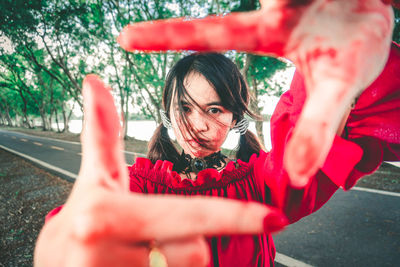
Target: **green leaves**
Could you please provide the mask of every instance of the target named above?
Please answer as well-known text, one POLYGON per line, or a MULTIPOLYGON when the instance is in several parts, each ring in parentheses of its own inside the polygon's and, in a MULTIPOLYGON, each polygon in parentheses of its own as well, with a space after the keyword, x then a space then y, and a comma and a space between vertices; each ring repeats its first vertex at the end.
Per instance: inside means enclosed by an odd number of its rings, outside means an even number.
MULTIPOLYGON (((144 114, 146 118, 159 119, 158 114, 165 77, 169 69, 182 55, 177 53, 160 54, 128 53, 122 50, 116 42, 116 38, 120 30, 128 23, 174 17, 202 17, 212 14, 224 14, 230 12, 241 12, 260 8, 258 0, 113 0, 106 1, 89 0, 0 0, 0 87, 1 112, 5 112, 5 106, 11 107, 8 112, 10 117, 17 118, 40 116, 41 109, 48 118, 56 116, 55 112, 69 113, 65 103, 73 101, 81 106, 81 81, 87 73, 96 73, 102 76, 114 90, 114 95, 118 96, 121 107, 127 117, 129 112, 144 114), (15 49, 11 52, 4 48, 1 38, 11 41, 15 49)), ((236 62, 246 78, 254 96, 252 106, 253 111, 257 113, 260 107, 259 99, 266 94, 279 96, 282 92, 282 87, 271 80, 271 76, 287 67, 286 63, 277 59, 244 54, 230 51, 226 54, 236 62)), ((400 11, 395 9, 396 23, 393 39, 400 43, 400 11)))
POLYGON ((36 28, 39 22, 39 18, 35 15, 46 5, 46 1, 36 0, 29 1, 21 0, 1 0, 0 4, 1 8, 0 13, 0 32, 8 36, 15 37, 12 39, 14 42, 16 37, 21 35, 24 32, 31 33, 31 34, 36 32, 36 28))

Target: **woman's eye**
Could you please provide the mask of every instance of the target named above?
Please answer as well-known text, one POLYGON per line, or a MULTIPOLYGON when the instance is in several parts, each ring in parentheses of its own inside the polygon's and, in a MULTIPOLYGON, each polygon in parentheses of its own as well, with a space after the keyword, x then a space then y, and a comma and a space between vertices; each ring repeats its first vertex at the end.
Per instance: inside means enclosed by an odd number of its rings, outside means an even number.
POLYGON ((185 113, 189 112, 190 110, 190 108, 186 106, 183 106, 182 108, 185 113))
POLYGON ((218 114, 222 112, 221 109, 217 108, 213 108, 209 109, 209 112, 212 114, 218 114))

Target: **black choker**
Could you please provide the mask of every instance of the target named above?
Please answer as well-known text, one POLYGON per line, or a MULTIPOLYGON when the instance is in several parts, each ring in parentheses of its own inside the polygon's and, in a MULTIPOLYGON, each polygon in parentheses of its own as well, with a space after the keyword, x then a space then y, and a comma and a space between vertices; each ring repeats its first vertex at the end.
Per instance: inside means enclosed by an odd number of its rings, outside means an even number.
POLYGON ((228 158, 219 151, 203 158, 192 158, 190 155, 186 154, 182 151, 179 162, 177 170, 177 172, 182 172, 188 175, 189 174, 193 172, 196 174, 202 170, 206 169, 207 168, 213 168, 219 170, 223 169, 224 168, 226 164, 226 160, 224 159, 228 158))

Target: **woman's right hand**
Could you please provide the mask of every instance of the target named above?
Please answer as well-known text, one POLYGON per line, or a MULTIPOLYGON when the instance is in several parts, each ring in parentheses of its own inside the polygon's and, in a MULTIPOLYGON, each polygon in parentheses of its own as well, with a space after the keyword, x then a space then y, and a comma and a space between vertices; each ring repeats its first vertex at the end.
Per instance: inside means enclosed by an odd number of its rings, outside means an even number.
POLYGON ((155 245, 165 256, 169 266, 204 266, 209 263, 210 255, 204 236, 233 234, 254 234, 281 230, 287 223, 285 217, 277 210, 260 204, 208 197, 187 197, 158 195, 144 195, 129 192, 127 168, 121 151, 123 147, 120 135, 120 124, 111 94, 98 77, 90 75, 84 79, 83 89, 85 118, 82 136, 82 161, 79 176, 66 203, 59 213, 51 218, 44 226, 39 236, 35 250, 34 262, 36 266, 149 266, 150 247, 155 245))
POLYGON ((350 0, 346 1, 314 0, 301 1, 297 0, 260 0, 261 8, 255 11, 234 13, 221 16, 211 16, 199 19, 178 18, 137 23, 124 27, 118 39, 121 46, 128 51, 140 50, 145 51, 187 50, 206 51, 223 51, 234 50, 287 58, 294 63, 304 77, 307 95, 303 108, 285 148, 284 159, 284 166, 289 175, 290 184, 297 188, 304 188, 319 169, 323 166, 331 147, 340 123, 352 101, 380 75, 387 61, 390 49, 394 24, 393 10, 389 4, 399 7, 399 0, 350 0))

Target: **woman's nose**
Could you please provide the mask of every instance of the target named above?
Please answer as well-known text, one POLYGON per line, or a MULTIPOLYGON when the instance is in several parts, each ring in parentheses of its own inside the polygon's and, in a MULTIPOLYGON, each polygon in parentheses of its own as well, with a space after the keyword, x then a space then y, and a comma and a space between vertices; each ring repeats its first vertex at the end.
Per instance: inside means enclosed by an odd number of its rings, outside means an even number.
POLYGON ((196 132, 204 132, 208 130, 209 128, 209 124, 207 116, 201 111, 199 112, 192 112, 194 113, 191 119, 191 123, 193 128, 196 132))

